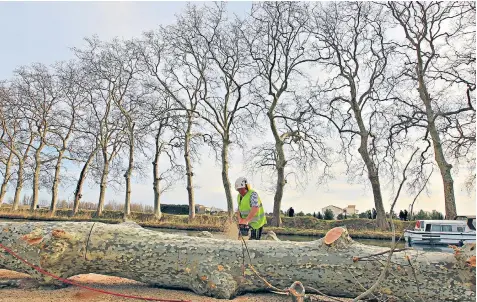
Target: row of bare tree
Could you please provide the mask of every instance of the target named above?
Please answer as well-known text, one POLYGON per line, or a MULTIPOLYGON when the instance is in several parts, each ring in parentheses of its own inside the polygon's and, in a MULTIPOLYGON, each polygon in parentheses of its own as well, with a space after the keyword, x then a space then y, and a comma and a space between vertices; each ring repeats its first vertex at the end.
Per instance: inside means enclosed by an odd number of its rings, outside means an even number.
POLYGON ((437 164, 444 186, 446 217, 451 219, 457 214, 451 164, 466 163, 470 168, 469 185, 475 184, 475 4, 471 2, 335 2, 329 3, 263 2, 254 4, 246 18, 230 17, 224 4, 212 4, 202 7, 189 5, 173 25, 161 27, 138 38, 105 42, 96 37, 85 39, 87 45, 73 49, 75 59, 50 66, 39 64, 18 68, 11 79, 2 83, 0 90, 0 155, 3 179, 0 198, 2 202, 9 184, 15 187, 13 208, 17 210, 25 181, 31 182, 33 190, 31 210, 37 207, 40 185, 51 188, 51 212, 57 209, 59 183, 73 177, 66 174, 65 161, 72 161, 81 167, 75 191, 74 213, 78 211, 83 186, 88 173, 100 186, 97 215, 102 215, 107 185, 115 181, 125 186, 124 215, 130 215, 132 175, 147 175, 147 162, 152 162, 155 215, 160 218, 160 194, 185 175, 191 220, 195 217, 194 186, 194 164, 199 161, 198 148, 204 144, 211 146, 221 164, 223 182, 229 215, 233 216, 233 199, 228 173, 230 152, 233 146, 243 149, 250 167, 275 176, 274 219, 272 225, 280 225, 279 216, 284 189, 292 174, 299 183, 316 176, 320 179, 331 176, 334 163, 345 163, 350 180, 368 178, 372 189, 379 227, 387 227, 381 187, 396 185, 395 175, 403 169, 402 158, 418 148, 420 156, 412 163, 410 189, 420 193, 433 166, 437 164), (273 138, 270 143, 260 135, 268 127, 273 138), (256 138, 266 142, 257 146, 250 143, 256 138))

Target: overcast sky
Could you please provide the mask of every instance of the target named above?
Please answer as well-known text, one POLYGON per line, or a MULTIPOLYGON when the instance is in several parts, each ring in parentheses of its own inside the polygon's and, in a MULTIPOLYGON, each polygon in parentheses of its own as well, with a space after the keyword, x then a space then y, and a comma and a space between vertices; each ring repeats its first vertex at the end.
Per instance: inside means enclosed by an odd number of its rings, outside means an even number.
MULTIPOLYGON (((15 68, 37 62, 48 64, 73 58, 70 48, 82 45, 84 37, 89 37, 95 34, 102 40, 108 40, 115 37, 128 38, 140 36, 142 32, 156 28, 160 24, 169 24, 175 21, 174 14, 179 13, 187 2, 4 2, 0 2, 0 79, 9 79, 15 68)), ((338 166, 335 180, 325 186, 317 187, 312 180, 306 190, 296 190, 290 186, 286 188, 282 203, 283 210, 293 205, 296 211, 315 212, 330 204, 341 207, 356 205, 359 212, 373 207, 373 196, 366 178, 360 183, 350 184, 338 166)), ((220 166, 213 160, 213 156, 204 149, 201 163, 195 165, 196 203, 225 209, 226 205, 221 178, 220 166)), ((273 207, 273 195, 265 191, 259 175, 247 175, 243 168, 243 160, 241 152, 232 153, 230 176, 232 183, 239 176, 243 175, 249 177, 260 194, 266 210, 271 213, 273 207)), ((431 180, 429 195, 422 194, 414 208, 428 210, 436 209, 444 213, 444 198, 440 175, 436 169, 431 180)), ((458 214, 475 214, 475 192, 469 195, 465 190, 464 183, 465 169, 460 175, 454 174, 457 209, 458 214)), ((134 183, 132 190, 132 201, 152 205, 153 201, 152 178, 134 183)), ((162 198, 163 203, 187 203, 186 187, 178 186, 173 190, 166 193, 162 198)), ((229 2, 228 7, 230 12, 243 16, 251 6, 250 2, 229 2)), ((98 186, 90 184, 85 187, 83 200, 96 202, 99 194, 98 186)), ((109 190, 106 197, 106 202, 113 200, 121 203, 124 199, 124 192, 109 190)), ((73 200, 74 185, 63 188, 60 192, 60 199, 73 200)), ((407 208, 414 196, 404 194, 396 206, 397 210, 407 208)), ((389 210, 392 197, 390 190, 383 189, 385 209, 389 210)), ((42 189, 40 199, 49 200, 49 190, 42 189)), ((79 174, 78 169, 70 169, 68 173, 79 174)), ((24 188, 24 194, 31 194, 30 188, 24 188)), ((11 188, 6 198, 14 196, 11 188)))

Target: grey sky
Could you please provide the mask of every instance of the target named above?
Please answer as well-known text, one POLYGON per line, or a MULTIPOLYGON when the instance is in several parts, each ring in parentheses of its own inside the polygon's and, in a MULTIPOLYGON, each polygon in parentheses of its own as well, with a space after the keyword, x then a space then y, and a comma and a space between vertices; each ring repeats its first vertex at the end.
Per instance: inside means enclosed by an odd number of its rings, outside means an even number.
MULTIPOLYGON (((117 36, 127 38, 140 36, 142 32, 156 28, 160 24, 168 24, 174 22, 174 14, 179 13, 187 2, 0 2, 0 42, 0 79, 8 79, 16 67, 37 62, 48 64, 61 60, 67 60, 73 57, 70 47, 83 45, 82 38, 97 34, 100 39, 107 40, 117 36)), ((372 193, 366 178, 359 184, 349 184, 338 166, 335 180, 330 182, 327 186, 317 187, 312 180, 306 190, 300 191, 289 186, 286 189, 282 204, 283 209, 293 206, 297 211, 312 212, 330 204, 343 207, 349 204, 356 204, 359 212, 373 207, 372 193)), ((226 203, 222 185, 219 165, 214 162, 212 154, 204 149, 201 163, 195 165, 196 203, 225 208, 226 203)), ((254 187, 258 190, 267 211, 273 211, 273 195, 265 191, 259 175, 246 175, 243 169, 243 161, 241 152, 235 152, 232 157, 230 175, 232 182, 239 176, 244 175, 252 179, 254 187)), ((431 181, 429 196, 423 193, 415 208, 428 210, 435 209, 444 212, 444 202, 442 184, 438 171, 435 171, 431 181)), ((475 214, 475 192, 469 196, 465 191, 463 183, 466 170, 462 167, 460 176, 454 170, 457 210, 459 214, 475 214)), ((147 179, 133 185, 132 201, 153 205, 152 179, 147 179)), ((186 186, 178 186, 173 190, 165 194, 162 200, 166 203, 187 203, 186 186)), ((244 14, 250 7, 250 2, 229 2, 228 7, 231 13, 244 14)), ((98 197, 98 186, 89 184, 85 189, 83 200, 96 202, 98 197)), ((108 190, 106 201, 122 202, 124 198, 123 191, 108 190)), ((413 198, 404 194, 397 205, 397 210, 407 208, 413 198)), ((72 199, 74 187, 72 184, 61 191, 60 199, 72 199)), ((383 190, 386 211, 393 196, 389 190, 383 190)), ((49 190, 43 188, 39 199, 49 199, 49 190)), ((76 174, 78 169, 69 168, 68 174, 76 174)), ((32 194, 29 189, 25 187, 24 194, 32 194)), ((14 194, 11 189, 7 198, 14 194)))

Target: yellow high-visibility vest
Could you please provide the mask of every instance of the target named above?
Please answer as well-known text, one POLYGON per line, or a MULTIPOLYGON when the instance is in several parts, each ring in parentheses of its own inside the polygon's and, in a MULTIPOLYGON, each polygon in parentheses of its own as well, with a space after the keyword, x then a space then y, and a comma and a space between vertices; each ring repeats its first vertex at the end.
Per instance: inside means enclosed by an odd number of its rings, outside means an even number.
MULTIPOLYGON (((250 201, 251 194, 256 191, 252 190, 248 190, 248 191, 242 198, 239 193, 237 197, 237 203, 238 201, 240 215, 242 219, 247 218, 251 210, 250 201)), ((267 223, 266 218, 262 203, 260 198, 258 195, 259 210, 249 223, 250 226, 254 229, 258 229, 267 223)))

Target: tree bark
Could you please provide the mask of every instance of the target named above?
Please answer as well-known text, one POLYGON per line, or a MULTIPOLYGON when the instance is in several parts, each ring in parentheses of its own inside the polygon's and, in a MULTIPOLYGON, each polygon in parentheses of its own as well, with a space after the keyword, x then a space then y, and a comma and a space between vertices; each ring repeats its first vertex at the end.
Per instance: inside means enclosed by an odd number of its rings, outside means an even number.
POLYGON ((86 174, 90 164, 96 153, 98 149, 97 150, 97 146, 91 153, 89 156, 82 169, 78 180, 75 192, 75 197, 73 211, 73 215, 75 215, 78 213, 79 209, 80 200, 82 196, 82 190, 84 182, 86 178, 86 174))
POLYGON ((24 171, 23 170, 23 165, 24 167, 23 161, 20 161, 19 164, 17 174, 17 182, 15 191, 14 200, 12 208, 14 211, 18 210, 18 209, 20 202, 20 197, 23 186, 23 175, 24 171))
MULTIPOLYGON (((249 265, 250 261, 243 249, 242 242, 236 240, 190 237, 147 230, 130 223, 116 225, 88 222, 35 222, 25 223, 5 222, 1 224, 0 242, 30 262, 53 274, 65 278, 80 274, 93 273, 129 278, 155 286, 193 290, 198 294, 218 298, 229 299, 244 293, 267 290, 267 285, 253 273, 249 265)), ((345 230, 328 245, 322 239, 310 242, 248 241, 247 246, 253 266, 270 283, 279 288, 288 288, 295 280, 331 296, 355 297, 372 285, 382 270, 382 261, 373 261, 385 259, 387 248, 364 245, 353 241, 345 230), (367 258, 361 262, 357 257, 367 258)), ((463 247, 457 254, 408 250, 395 252, 392 257, 390 273, 374 294, 393 296, 402 301, 475 301, 475 244, 463 247)), ((56 284, 56 280, 40 273, 3 251, 0 264, 8 269, 29 274, 43 284, 56 284)))
POLYGON ((102 174, 101 178, 100 189, 100 193, 97 210, 96 214, 97 218, 101 216, 103 212, 105 195, 106 190, 107 186, 107 180, 109 172, 109 162, 107 158, 107 154, 105 150, 103 150, 104 165, 102 174))
POLYGON ((445 211, 446 219, 453 220, 457 215, 454 190, 452 174, 451 173, 452 165, 446 161, 440 137, 435 124, 435 115, 431 103, 431 98, 428 92, 422 72, 419 72, 422 68, 422 59, 419 51, 418 69, 419 93, 421 99, 425 105, 427 118, 427 128, 432 139, 435 159, 440 170, 444 188, 445 206, 445 211))
MULTIPOLYGON (((284 150, 283 146, 284 144, 278 133, 273 114, 274 107, 273 105, 267 114, 269 118, 270 124, 271 129, 275 140, 275 146, 277 153, 276 169, 277 173, 277 180, 276 189, 274 197, 274 201, 273 218, 270 224, 271 225, 276 227, 280 227, 281 223, 281 219, 280 215, 282 196, 283 198, 284 187, 286 183, 285 176, 285 171, 286 162, 284 150)), ((274 104, 278 103, 278 98, 275 98, 274 104)))
POLYGON ((158 131, 155 137, 155 154, 153 163, 153 179, 154 201, 154 215, 156 219, 160 219, 162 218, 162 214, 160 206, 160 180, 161 182, 160 175, 159 162, 161 151, 160 135, 161 133, 162 132, 158 131))
POLYGON ((10 168, 11 170, 11 163, 13 156, 14 155, 12 151, 10 151, 9 156, 5 164, 5 174, 0 190, 0 207, 3 203, 6 192, 6 189, 9 181, 11 177, 10 168))
POLYGON ((128 168, 125 174, 126 182, 126 193, 125 198, 124 217, 126 218, 130 216, 131 212, 131 177, 133 168, 134 154, 134 133, 133 135, 134 128, 134 124, 133 124, 130 130, 129 152, 129 161, 128 168))
POLYGON ((349 80, 350 84, 352 97, 351 98, 351 104, 356 121, 358 125, 360 138, 360 146, 358 150, 366 166, 368 174, 368 178, 371 184, 376 212, 376 223, 377 227, 385 230, 390 228, 387 222, 382 198, 382 194, 380 186, 379 173, 375 163, 369 153, 368 146, 369 132, 364 123, 359 105, 356 98, 356 87, 353 80, 349 80))
POLYGON ((20 202, 20 197, 23 186, 23 182, 24 182, 23 178, 24 172, 24 164, 29 152, 32 140, 33 140, 33 134, 30 138, 30 141, 27 147, 23 156, 21 156, 19 152, 14 150, 15 149, 9 149, 14 152, 18 160, 17 183, 15 191, 14 200, 12 208, 14 210, 18 210, 18 209, 20 202))
POLYGON ((375 206, 377 215, 376 216, 376 224, 379 228, 388 230, 389 226, 387 222, 384 208, 383 204, 381 191, 378 171, 376 166, 370 156, 367 148, 368 134, 364 135, 361 135, 361 144, 358 150, 367 168, 368 174, 368 178, 370 181, 372 188, 375 206))
POLYGON ((44 145, 43 140, 42 141, 37 149, 36 148, 35 155, 35 164, 33 182, 33 196, 30 209, 32 211, 36 210, 37 204, 38 206, 39 196, 39 181, 41 169, 41 159, 40 155, 44 145))
MULTIPOLYGON (((431 10, 429 6, 421 9, 413 8, 407 12, 411 15, 414 14, 416 23, 421 22, 423 24, 416 24, 414 28, 405 17, 405 13, 389 2, 388 6, 393 16, 400 24, 404 31, 406 38, 410 43, 409 48, 416 53, 415 76, 409 78, 417 81, 419 97, 425 106, 427 129, 431 137, 433 145, 435 159, 440 171, 443 183, 445 202, 446 219, 454 219, 457 214, 452 174, 451 173, 452 165, 446 161, 444 152, 438 130, 435 124, 436 115, 432 105, 432 99, 427 88, 426 79, 428 72, 431 74, 434 72, 428 70, 434 65, 436 59, 440 57, 435 48, 439 45, 437 40, 443 36, 442 34, 437 35, 432 29, 436 26, 440 27, 441 23, 446 19, 452 20, 458 14, 452 17, 449 9, 446 13, 436 14, 431 17, 427 15, 431 10)), ((450 36, 444 35, 446 41, 450 36)), ((459 22, 455 19, 454 22, 459 22)))
POLYGON ((56 211, 57 207, 58 194, 58 190, 60 179, 60 175, 62 159, 63 159, 64 150, 61 150, 58 155, 57 163, 56 164, 55 168, 55 172, 52 189, 52 198, 50 208, 51 214, 54 215, 56 211))
POLYGON ((278 160, 276 168, 277 172, 277 182, 276 191, 274 197, 274 206, 273 215, 272 226, 279 227, 281 226, 281 216, 280 218, 281 203, 283 196, 284 191, 284 187, 286 183, 284 170, 286 163, 285 156, 283 148, 283 142, 277 142, 276 147, 278 155, 278 160))
POLYGON ((186 168, 187 184, 188 197, 189 205, 189 221, 192 221, 195 217, 195 204, 193 186, 193 174, 192 163, 190 157, 191 130, 192 126, 192 118, 189 113, 187 124, 187 129, 185 135, 184 155, 186 168))
POLYGON ((228 138, 224 138, 222 142, 222 152, 221 156, 222 162, 222 179, 226 196, 227 206, 228 215, 231 220, 234 215, 233 200, 231 192, 231 187, 229 178, 228 173, 229 166, 228 157, 228 150, 230 142, 229 142, 228 138))

